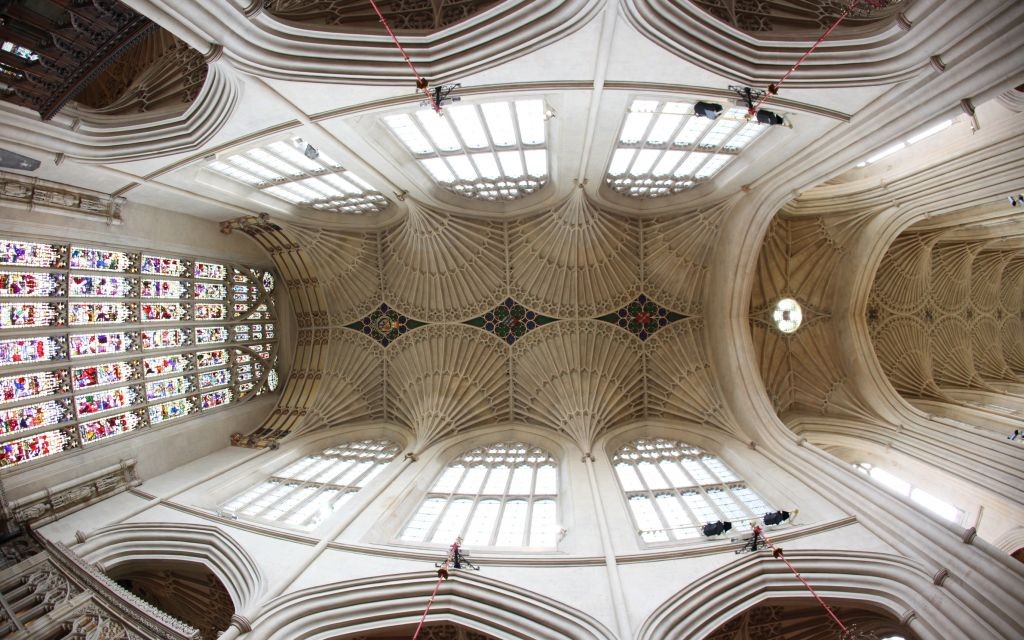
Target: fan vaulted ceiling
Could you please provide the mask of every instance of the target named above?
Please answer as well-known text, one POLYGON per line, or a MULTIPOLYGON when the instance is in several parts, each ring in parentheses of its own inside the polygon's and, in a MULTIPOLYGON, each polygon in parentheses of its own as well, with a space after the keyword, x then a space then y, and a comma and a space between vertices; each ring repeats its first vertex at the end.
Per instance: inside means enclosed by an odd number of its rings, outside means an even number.
MULTIPOLYGON (((293 373, 277 411, 256 436, 264 441, 340 424, 388 419, 411 429, 421 449, 454 432, 509 420, 541 425, 569 433, 586 452, 609 429, 638 420, 680 420, 743 432, 750 426, 731 409, 766 394, 776 409, 874 416, 873 391, 851 383, 855 370, 840 354, 850 326, 863 328, 874 267, 867 257, 932 208, 954 217, 981 203, 989 215, 1006 182, 1020 177, 1020 102, 991 100, 1020 83, 1014 8, 908 0, 857 20, 818 50, 768 105, 786 124, 754 131, 740 120, 745 104, 729 85, 767 86, 791 68, 838 5, 794 2, 542 1, 389 3, 408 54, 431 83, 461 82, 459 108, 488 124, 477 148, 454 116, 455 147, 438 141, 436 121, 424 121, 409 69, 385 33, 353 2, 208 3, 136 0, 131 5, 177 38, 152 45, 154 60, 185 45, 204 60, 205 80, 186 110, 155 100, 155 112, 122 113, 115 123, 77 104, 44 126, 23 110, 5 103, 4 146, 45 158, 36 176, 226 223, 225 230, 243 229, 272 252, 291 293, 300 329, 293 373), (651 164, 628 179, 657 180, 657 159, 675 176, 691 157, 703 162, 723 150, 718 166, 663 191, 609 180, 623 137, 635 105, 691 105, 701 100, 722 104, 735 126, 723 133, 711 127, 679 142, 688 121, 704 124, 684 109, 674 116, 672 141, 643 139, 651 164), (545 124, 524 138, 522 121, 508 117, 509 146, 487 120, 487 104, 527 105, 545 124), (997 21, 1007 26, 982 47, 961 46, 943 34, 957 21, 997 21), (772 305, 785 294, 803 305, 804 325, 788 339, 767 324, 772 305), (891 155, 856 169, 890 145, 957 117, 926 152, 891 155), (968 158, 943 175, 943 186, 963 187, 963 197, 942 202, 934 174, 953 157, 968 158), (419 149, 393 126, 407 120, 429 144, 419 149), (856 304, 835 293, 855 285, 865 290, 856 304), (978 116, 1001 123, 971 138, 978 116), (938 39, 956 51, 936 59, 929 44, 938 39), (740 153, 727 145, 736 135, 752 136, 740 153), (1000 180, 978 182, 978 172, 997 167, 1000 180), (501 162, 513 150, 523 154, 519 168, 501 162), (459 180, 444 181, 424 163, 445 169, 459 180), (529 167, 543 143, 543 171, 529 167), (878 220, 900 220, 881 233, 878 220)), ((1013 247, 987 247, 1001 230, 961 249, 944 249, 945 228, 922 245, 939 254, 938 265, 970 255, 980 291, 999 275, 1015 288, 1013 247)), ((974 346, 973 368, 1010 377, 1018 344, 1004 317, 996 328, 971 320, 983 336, 1012 333, 1002 360, 989 343, 974 346)), ((891 278, 883 267, 876 299, 891 278)), ((168 87, 190 86, 179 73, 168 87)), ((880 369, 898 370, 882 353, 880 369)))

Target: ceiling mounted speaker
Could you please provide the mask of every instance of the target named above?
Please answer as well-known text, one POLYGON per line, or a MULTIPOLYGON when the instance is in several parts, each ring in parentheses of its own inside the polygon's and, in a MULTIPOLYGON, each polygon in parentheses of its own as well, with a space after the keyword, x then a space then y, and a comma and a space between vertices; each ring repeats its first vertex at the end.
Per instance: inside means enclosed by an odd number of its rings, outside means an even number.
POLYGON ((0 168, 6 168, 24 171, 33 171, 39 168, 41 161, 4 149, 0 149, 0 168))

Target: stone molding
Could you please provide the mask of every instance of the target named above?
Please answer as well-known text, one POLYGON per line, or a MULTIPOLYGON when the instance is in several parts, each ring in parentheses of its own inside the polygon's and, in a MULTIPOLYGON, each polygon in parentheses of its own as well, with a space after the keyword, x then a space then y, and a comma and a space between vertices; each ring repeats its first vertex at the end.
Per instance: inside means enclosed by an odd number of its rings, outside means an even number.
POLYGON ((199 640, 199 631, 163 612, 125 590, 94 567, 84 561, 62 544, 40 539, 46 550, 19 564, 0 572, 0 589, 5 591, 20 584, 30 585, 36 592, 47 613, 23 622, 29 637, 49 637, 58 627, 75 632, 101 625, 108 634, 103 637, 117 640, 199 640))
POLYGON ((0 203, 13 208, 48 213, 67 214, 99 219, 109 223, 118 223, 122 220, 121 211, 125 198, 28 176, 0 171, 0 203))
POLYGON ((104 468, 75 480, 69 481, 35 493, 12 502, 9 507, 14 521, 38 528, 88 506, 141 484, 135 468, 136 459, 128 459, 118 464, 104 468))
POLYGON ((145 113, 121 116, 114 120, 80 110, 70 109, 41 124, 34 114, 12 105, 0 104, 0 111, 5 121, 7 138, 34 149, 43 149, 83 163, 113 163, 152 158, 197 150, 218 133, 235 109, 241 96, 241 81, 232 67, 222 60, 209 63, 206 81, 194 100, 184 112, 170 117, 145 113))
POLYGON ((123 563, 155 557, 191 563, 201 563, 220 580, 227 590, 237 611, 245 611, 266 589, 266 578, 259 565, 239 542, 218 527, 197 524, 151 523, 126 523, 103 528, 91 533, 87 541, 76 547, 75 552, 90 563, 100 564, 108 571, 123 563))
MULTIPOLYGON (((323 585, 287 594, 269 603, 253 621, 253 630, 246 636, 247 640, 304 637, 314 628, 323 635, 343 635, 347 629, 383 628, 401 619, 417 620, 423 611, 422 605, 438 580, 433 570, 415 573, 397 574, 323 585), (306 611, 318 611, 317 616, 308 616, 306 611)), ((616 637, 613 632, 591 616, 542 595, 470 572, 460 572, 450 580, 441 584, 428 622, 447 620, 448 612, 458 612, 462 621, 473 629, 505 639, 577 640, 583 638, 598 640, 611 640, 616 637)))

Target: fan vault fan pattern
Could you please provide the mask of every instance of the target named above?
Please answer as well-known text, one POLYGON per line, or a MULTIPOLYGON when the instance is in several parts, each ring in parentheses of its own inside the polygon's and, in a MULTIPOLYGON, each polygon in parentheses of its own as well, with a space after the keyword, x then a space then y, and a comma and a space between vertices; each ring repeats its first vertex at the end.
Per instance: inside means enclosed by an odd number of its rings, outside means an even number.
POLYGON ((648 221, 619 217, 598 209, 577 189, 566 202, 541 215, 512 221, 483 221, 441 213, 411 202, 409 216, 395 227, 375 233, 317 230, 296 224, 255 219, 242 227, 272 253, 289 289, 300 325, 295 369, 274 416, 252 436, 264 445, 286 436, 338 425, 384 419, 408 427, 419 451, 447 435, 485 425, 513 421, 542 425, 570 434, 586 452, 608 428, 647 417, 671 418, 730 427, 707 359, 702 311, 709 251, 716 238, 721 210, 694 212, 648 221))

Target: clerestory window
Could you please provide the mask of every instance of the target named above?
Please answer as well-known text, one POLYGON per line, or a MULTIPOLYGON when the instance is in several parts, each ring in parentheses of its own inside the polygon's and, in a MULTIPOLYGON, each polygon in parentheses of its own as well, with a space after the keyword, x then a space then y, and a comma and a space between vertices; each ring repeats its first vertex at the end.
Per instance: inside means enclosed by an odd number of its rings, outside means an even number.
POLYGON ((328 449, 319 454, 304 457, 282 469, 263 482, 229 501, 221 507, 222 511, 235 516, 275 523, 282 523, 306 530, 313 529, 341 507, 383 470, 386 465, 400 452, 400 446, 387 440, 362 440, 345 443, 328 449))
POLYGON ((503 442, 469 451, 448 466, 436 481, 400 536, 403 541, 448 545, 461 535, 465 545, 551 549, 557 545, 559 533, 557 502, 557 463, 551 455, 539 448, 519 442, 503 442))
POLYGON ((390 205, 390 201, 363 179, 324 152, 317 149, 300 138, 293 138, 286 141, 279 141, 243 152, 224 156, 210 162, 207 167, 216 172, 259 189, 273 196, 299 206, 308 206, 320 210, 351 214, 370 214, 382 211, 390 205))
POLYGON ((890 490, 902 496, 907 497, 923 507, 945 519, 959 524, 963 522, 966 516, 964 511, 949 503, 913 485, 888 471, 868 463, 861 462, 854 465, 857 470, 869 476, 890 490))
POLYGON ((654 543, 697 538, 701 536, 701 528, 705 523, 720 521, 730 521, 735 529, 750 529, 750 522, 773 510, 767 503, 718 458, 694 446, 671 440, 657 438, 637 440, 620 448, 613 457, 613 464, 638 530, 643 541, 654 543))
POLYGON ((443 117, 428 108, 413 113, 391 115, 384 118, 386 125, 410 152, 425 171, 441 186, 461 196, 489 201, 514 200, 535 192, 546 184, 549 174, 544 101, 538 99, 446 106, 443 117))
POLYGON ((606 179, 612 189, 629 197, 654 198, 682 192, 712 178, 766 131, 769 126, 748 120, 746 109, 739 107, 729 108, 715 120, 695 115, 693 103, 650 99, 637 99, 632 102, 622 126, 606 179))

